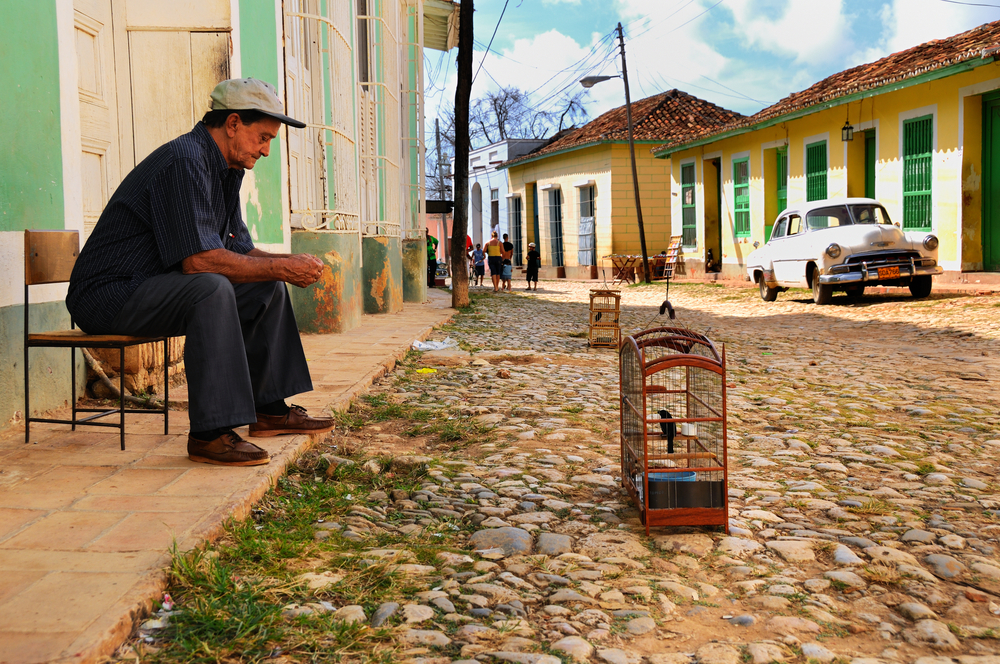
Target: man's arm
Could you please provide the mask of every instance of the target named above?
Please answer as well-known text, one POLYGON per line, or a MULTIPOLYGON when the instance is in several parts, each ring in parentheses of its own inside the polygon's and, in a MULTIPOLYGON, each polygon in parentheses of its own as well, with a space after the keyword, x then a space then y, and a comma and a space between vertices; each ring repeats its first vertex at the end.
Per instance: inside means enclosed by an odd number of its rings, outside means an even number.
POLYGON ((305 287, 317 281, 322 273, 323 261, 309 254, 274 255, 255 248, 245 255, 223 249, 215 249, 196 253, 183 259, 181 266, 183 274, 208 273, 219 274, 227 278, 233 283, 244 283, 270 281, 284 281, 300 287, 305 287))

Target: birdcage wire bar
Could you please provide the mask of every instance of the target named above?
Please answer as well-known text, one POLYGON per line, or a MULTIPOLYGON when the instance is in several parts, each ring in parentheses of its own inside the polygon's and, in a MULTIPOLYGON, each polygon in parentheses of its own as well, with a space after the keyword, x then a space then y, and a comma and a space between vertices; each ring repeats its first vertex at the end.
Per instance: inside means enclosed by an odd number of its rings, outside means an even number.
POLYGON ((648 535, 651 526, 723 526, 728 533, 728 481, 726 407, 726 367, 725 348, 719 353, 712 342, 702 334, 679 327, 658 327, 625 338, 620 349, 620 395, 622 484, 638 507, 648 535))
POLYGON ((602 347, 619 348, 621 340, 620 315, 620 306, 621 294, 620 290, 596 289, 590 289, 589 327, 588 341, 591 347, 602 347))

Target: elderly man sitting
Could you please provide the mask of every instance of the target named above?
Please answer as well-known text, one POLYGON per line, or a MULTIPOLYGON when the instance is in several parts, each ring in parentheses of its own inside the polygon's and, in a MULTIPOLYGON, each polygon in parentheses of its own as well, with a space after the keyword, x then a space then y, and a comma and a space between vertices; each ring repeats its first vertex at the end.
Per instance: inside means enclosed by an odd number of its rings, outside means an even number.
POLYGON ((251 78, 221 81, 212 94, 212 108, 192 130, 155 150, 124 179, 109 202, 75 264, 65 304, 82 329, 91 334, 110 334, 186 336, 185 367, 188 381, 190 432, 187 447, 190 460, 218 465, 241 466, 268 464, 268 453, 235 433, 233 428, 250 423, 250 437, 331 431, 333 419, 310 417, 301 407, 286 405, 284 398, 313 389, 285 281, 302 288, 319 280, 324 263, 309 254, 272 254, 255 248, 241 214, 239 192, 244 173, 265 156, 282 123, 301 128, 306 125, 283 114, 283 107, 272 85, 251 78))

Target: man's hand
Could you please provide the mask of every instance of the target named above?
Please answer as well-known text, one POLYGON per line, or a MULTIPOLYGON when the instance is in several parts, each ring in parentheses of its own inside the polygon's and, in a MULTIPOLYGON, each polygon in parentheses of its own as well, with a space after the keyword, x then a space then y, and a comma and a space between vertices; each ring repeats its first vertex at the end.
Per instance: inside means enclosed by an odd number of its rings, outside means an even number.
POLYGON ((283 280, 294 285, 304 288, 318 281, 322 274, 324 263, 318 258, 310 254, 295 254, 283 259, 272 259, 275 260, 282 260, 288 263, 289 274, 283 280))
POLYGON ((318 258, 309 254, 271 254, 255 248, 245 255, 223 249, 217 249, 200 252, 186 258, 182 262, 182 270, 183 274, 214 273, 227 277, 232 283, 244 283, 270 281, 284 281, 300 287, 305 287, 317 282, 322 274, 324 263, 318 258))

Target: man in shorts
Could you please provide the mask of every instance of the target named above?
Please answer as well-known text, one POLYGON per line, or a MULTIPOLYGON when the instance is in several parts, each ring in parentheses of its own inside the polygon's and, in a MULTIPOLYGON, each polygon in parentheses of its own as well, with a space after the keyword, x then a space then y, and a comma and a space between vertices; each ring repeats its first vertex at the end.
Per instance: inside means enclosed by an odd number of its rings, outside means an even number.
POLYGON ((482 248, 482 244, 476 244, 475 250, 473 250, 472 255, 474 270, 475 285, 482 287, 485 274, 485 253, 482 248))
POLYGON ((512 260, 514 245, 509 241, 509 237, 507 233, 503 234, 502 253, 502 268, 501 279, 502 281, 501 290, 511 291, 512 265, 512 260))
POLYGON ((502 252, 503 248, 496 231, 492 231, 491 240, 487 243, 485 249, 494 289, 494 293, 500 292, 500 282, 502 271, 502 252))

